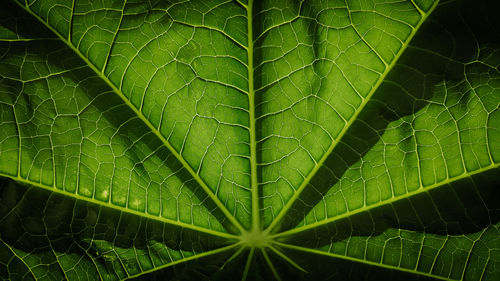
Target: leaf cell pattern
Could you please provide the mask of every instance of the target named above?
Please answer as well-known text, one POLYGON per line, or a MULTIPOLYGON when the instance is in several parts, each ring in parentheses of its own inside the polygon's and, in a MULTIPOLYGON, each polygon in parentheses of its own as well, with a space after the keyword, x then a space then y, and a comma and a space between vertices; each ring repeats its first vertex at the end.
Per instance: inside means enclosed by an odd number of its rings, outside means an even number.
POLYGON ((0 10, 0 277, 11 280, 119 280, 128 279, 285 280, 289 279, 348 280, 497 280, 500 276, 500 189, 500 21, 494 12, 499 8, 497 1, 377 0, 277 1, 214 0, 206 1, 82 0, 8 0, 0 10))

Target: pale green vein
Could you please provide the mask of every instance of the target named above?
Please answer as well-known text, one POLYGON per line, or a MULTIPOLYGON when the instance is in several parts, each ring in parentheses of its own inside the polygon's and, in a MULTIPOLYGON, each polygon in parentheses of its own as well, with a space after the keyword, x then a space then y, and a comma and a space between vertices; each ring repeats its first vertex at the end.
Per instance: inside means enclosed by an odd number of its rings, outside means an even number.
POLYGON ((236 241, 239 236, 210 229, 205 228, 190 224, 178 221, 165 218, 160 216, 156 216, 143 212, 133 210, 128 208, 110 204, 77 194, 64 191, 59 189, 54 186, 48 186, 19 177, 6 174, 0 172, 0 177, 4 177, 12 179, 12 180, 40 188, 69 197, 91 203, 100 206, 117 210, 122 212, 131 214, 139 216, 145 218, 163 222, 168 224, 193 230, 197 231, 211 235, 234 240, 236 241))
POLYGON ((236 0, 237 4, 238 3, 245 8, 247 8, 247 5, 240 0, 236 0))
POLYGON ((99 280, 104 280, 104 279, 100 270, 99 271, 99 267, 96 262, 96 261, 91 255, 88 251, 90 249, 86 249, 84 248, 79 244, 77 243, 78 248, 80 248, 83 254, 82 257, 83 259, 83 256, 87 256, 92 263, 95 269, 99 276, 99 280))
MULTIPOLYGON (((274 29, 279 28, 285 25, 292 23, 297 20, 302 18, 316 21, 316 19, 299 15, 298 15, 293 18, 289 20, 284 21, 278 24, 273 25, 265 29, 259 34, 255 40, 256 41, 260 40, 264 35, 274 29)), ((302 5, 303 1, 302 0, 300 5, 302 5)))
POLYGON ((261 252, 273 275, 278 281, 280 281, 282 280, 277 271, 275 267, 269 257, 267 253, 265 248, 261 249, 261 252))
POLYGON ((57 38, 12 38, 10 39, 0 38, 0 42, 22 42, 39 41, 59 41, 59 39, 57 38))
POLYGON ((305 225, 289 230, 278 233, 271 236, 273 238, 283 237, 298 233, 315 228, 352 216, 356 214, 368 211, 372 209, 391 204, 397 201, 409 198, 421 193, 428 192, 434 189, 444 185, 450 184, 461 179, 470 178, 475 175, 491 170, 495 169, 500 168, 500 163, 496 163, 468 173, 464 172, 464 173, 456 177, 452 178, 448 178, 447 180, 423 187, 422 185, 419 189, 407 193, 401 196, 397 197, 393 197, 387 200, 368 206, 361 208, 327 219, 313 223, 305 225))
POLYGON ((491 260, 491 251, 489 251, 488 256, 487 262, 485 264, 481 273, 480 281, 482 281, 485 274, 485 272, 491 260))
POLYGON ((426 14, 425 13, 415 2, 415 0, 410 0, 410 1, 417 11, 422 15, 426 14))
POLYGON ((113 47, 116 42, 116 38, 122 24, 124 13, 125 6, 127 2, 127 0, 124 0, 121 11, 118 11, 121 13, 119 22, 117 26, 117 30, 114 32, 113 37, 110 44, 109 49, 106 56, 105 61, 101 70, 101 71, 103 74, 105 70, 109 61, 111 52, 113 47))
MULTIPOLYGON (((462 272, 460 280, 464 280, 465 279, 465 275, 467 270, 467 266, 465 265, 468 265, 470 261, 472 253, 476 245, 476 243, 482 239, 487 230, 487 228, 486 228, 482 230, 481 233, 478 238, 474 240, 471 247, 470 246, 470 251, 468 251, 468 253, 464 268, 462 272)), ((487 265, 486 263, 484 268, 483 269, 483 273, 486 266, 487 265)), ((488 261, 490 260, 488 257, 488 261)))
POLYGON ((75 1, 77 0, 73 0, 72 2, 70 16, 69 27, 68 38, 68 42, 70 42, 72 41, 73 25, 73 21, 75 14, 74 15, 75 7, 75 1))
POLYGON ((404 43, 392 61, 378 80, 349 121, 343 128, 331 145, 304 180, 302 183, 278 214, 265 231, 268 233, 277 232, 279 224, 293 204, 298 198, 302 192, 307 186, 316 173, 321 167, 351 126, 376 91, 384 80, 390 71, 395 65, 404 51, 406 49, 420 27, 423 23, 436 7, 439 1, 436 1, 431 8, 428 13, 423 16, 412 31, 408 37, 405 44, 404 43))
POLYGON ((33 272, 30 266, 26 263, 24 259, 18 255, 12 247, 7 243, 5 243, 0 237, 0 241, 10 250, 12 254, 20 260, 26 267, 32 276, 36 279, 36 275, 33 272))
POLYGON ((184 258, 177 260, 167 264, 150 269, 134 275, 130 275, 126 278, 124 280, 130 279, 131 278, 135 278, 139 276, 157 271, 182 263, 197 259, 221 253, 228 251, 240 245, 236 243, 231 245, 216 249, 184 258))
POLYGON ((246 281, 253 257, 255 250, 256 249, 252 247, 250 250, 245 266, 242 277, 241 281, 246 281))
POLYGON ((236 259, 245 249, 245 247, 240 247, 230 258, 225 261, 223 265, 219 268, 219 271, 222 271, 225 267, 228 264, 232 261, 236 259))
POLYGON ((300 266, 294 261, 283 253, 274 247, 273 246, 269 246, 270 249, 277 255, 283 259, 294 267, 301 271, 305 273, 307 273, 307 271, 300 266))
POLYGON ((1 239, 0 240, 8 249, 9 247, 10 252, 24 264, 33 277, 34 278, 36 279, 36 276, 31 269, 31 267, 25 262, 23 258, 18 255, 10 245, 6 243, 1 239))
POLYGON ((203 29, 210 31, 214 31, 219 33, 227 38, 232 42, 239 47, 244 48, 242 49, 248 50, 247 46, 244 45, 237 40, 235 38, 228 34, 224 31, 215 27, 210 26, 206 26, 194 24, 192 24, 176 20, 171 21, 174 23, 177 23, 185 26, 194 28, 194 29, 198 28, 203 29))
POLYGON ((173 147, 163 135, 158 130, 127 98, 122 91, 115 86, 101 71, 70 42, 65 38, 50 25, 28 7, 21 4, 16 1, 18 5, 42 23, 54 33, 84 61, 107 85, 113 89, 113 90, 123 101, 144 123, 162 142, 178 160, 197 182, 232 224, 237 228, 240 233, 246 231, 235 217, 224 205, 203 180, 193 169, 187 162, 173 147))
POLYGON ((430 277, 442 280, 450 281, 455 280, 448 278, 444 277, 414 270, 401 267, 393 266, 384 264, 362 259, 355 258, 338 254, 323 251, 316 249, 309 248, 278 242, 274 242, 284 248, 288 248, 294 250, 313 254, 317 254, 351 261, 388 269, 393 270, 405 272, 409 273, 423 276, 430 277))
POLYGON ((253 54, 254 50, 253 35, 253 0, 249 0, 248 5, 246 7, 247 13, 248 47, 247 51, 248 57, 248 85, 249 89, 248 93, 249 101, 250 145, 251 182, 252 208, 252 232, 256 233, 261 231, 260 222, 259 195, 258 189, 259 187, 258 182, 257 159, 256 123, 255 106, 254 72, 254 61, 253 54))
POLYGON ((59 76, 76 71, 82 69, 86 68, 86 66, 77 66, 79 67, 69 68, 57 72, 53 72, 49 74, 33 78, 34 79, 24 79, 26 80, 20 79, 16 79, 0 75, 0 78, 7 79, 19 82, 25 83, 29 83, 36 82, 40 80, 45 80, 50 78, 59 76))
POLYGON ((344 0, 344 2, 347 8, 348 12, 349 20, 351 23, 352 28, 359 37, 361 41, 367 45, 373 52, 384 65, 386 69, 388 65, 387 63, 378 52, 364 37, 358 30, 355 26, 354 24, 350 10, 351 10, 347 1, 348 0, 344 0))

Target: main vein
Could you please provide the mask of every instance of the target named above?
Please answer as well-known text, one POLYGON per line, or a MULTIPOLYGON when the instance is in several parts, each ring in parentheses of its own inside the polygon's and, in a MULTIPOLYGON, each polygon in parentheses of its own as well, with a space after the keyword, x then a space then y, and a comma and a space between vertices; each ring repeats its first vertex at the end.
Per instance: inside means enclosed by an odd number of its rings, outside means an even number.
POLYGON ((131 102, 117 86, 86 57, 66 38, 28 7, 17 1, 14 2, 34 17, 60 38, 60 40, 73 50, 86 64, 120 97, 127 106, 133 110, 133 111, 162 142, 197 182, 227 218, 240 233, 246 231, 235 217, 224 205, 217 196, 204 181, 200 176, 175 149, 170 143, 148 119, 144 115, 138 108, 131 103, 131 102))
POLYGON ((246 7, 247 13, 248 46, 247 50, 248 62, 248 83, 249 89, 248 93, 249 99, 250 146, 251 177, 252 210, 252 232, 256 232, 260 231, 259 199, 258 184, 257 161, 257 152, 256 129, 255 102, 254 77, 253 44, 253 15, 252 11, 253 5, 253 0, 249 0, 246 7))
POLYGON ((328 252, 317 249, 304 247, 291 244, 278 242, 274 242, 275 244, 285 248, 306 253, 321 255, 340 259, 345 260, 356 262, 387 269, 400 271, 432 278, 442 280, 449 281, 453 280, 453 279, 437 275, 432 273, 432 270, 429 272, 418 271, 417 269, 411 269, 400 266, 395 266, 378 262, 371 261, 367 259, 338 254, 333 252, 328 252))
POLYGON ((357 209, 312 223, 299 226, 295 228, 280 232, 270 236, 275 239, 276 238, 288 236, 332 223, 348 218, 360 213, 369 211, 373 209, 395 203, 395 202, 410 198, 418 194, 424 193, 428 193, 433 190, 442 186, 453 183, 466 178, 471 178, 475 175, 491 170, 500 168, 500 163, 494 163, 471 172, 465 172, 458 176, 427 186, 422 185, 417 189, 406 193, 406 194, 388 199, 374 204, 357 209))
POLYGON ((340 142, 340 141, 346 133, 376 91, 399 59, 402 54, 423 23, 436 7, 439 1, 436 1, 430 9, 424 14, 418 10, 421 16, 420 20, 414 28, 396 55, 390 63, 385 69, 383 73, 379 78, 376 83, 365 98, 352 117, 348 121, 336 138, 329 147, 322 157, 317 163, 313 169, 307 176, 299 187, 281 210, 276 217, 266 229, 265 232, 268 233, 278 232, 279 224, 293 204, 299 197, 302 192, 307 186, 313 177, 336 147, 340 142))
POLYGON ((53 193, 60 194, 73 199, 83 201, 98 206, 116 210, 125 213, 135 215, 153 220, 180 227, 193 230, 211 235, 229 239, 236 240, 238 236, 228 233, 193 225, 176 220, 165 218, 161 216, 157 216, 144 212, 137 211, 135 210, 117 205, 111 205, 105 202, 97 200, 77 194, 64 191, 53 186, 44 185, 44 184, 26 179, 20 176, 14 176, 0 172, 0 177, 10 178, 16 182, 32 186, 49 191, 53 193))

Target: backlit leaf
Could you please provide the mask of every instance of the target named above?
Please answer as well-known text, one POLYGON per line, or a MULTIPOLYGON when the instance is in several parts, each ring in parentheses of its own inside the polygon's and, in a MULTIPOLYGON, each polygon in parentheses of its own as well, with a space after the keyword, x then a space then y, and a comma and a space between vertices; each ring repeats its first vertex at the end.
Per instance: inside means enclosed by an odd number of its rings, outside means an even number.
POLYGON ((134 0, 7 0, 0 9, 0 276, 7 280, 277 280, 496 280, 500 279, 500 31, 499 4, 493 0, 344 0, 214 0, 156 1, 134 0))

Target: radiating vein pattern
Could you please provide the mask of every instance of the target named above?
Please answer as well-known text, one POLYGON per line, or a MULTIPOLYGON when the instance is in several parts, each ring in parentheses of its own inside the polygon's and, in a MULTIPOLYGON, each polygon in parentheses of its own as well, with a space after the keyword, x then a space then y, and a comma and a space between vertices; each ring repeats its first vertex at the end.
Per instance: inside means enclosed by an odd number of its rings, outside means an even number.
POLYGON ((500 166, 500 112, 498 108, 500 101, 500 72, 487 66, 474 64, 467 67, 465 80, 458 82, 444 82, 436 87, 436 92, 429 104, 414 115, 402 118, 389 125, 379 142, 357 163, 351 166, 335 186, 331 188, 306 219, 309 223, 318 221, 382 203, 418 192, 425 192, 426 187, 436 187, 481 172, 500 166), (477 72, 492 74, 491 79, 482 74, 480 81, 474 77, 477 72))
MULTIPOLYGON (((467 27, 459 17, 455 17, 447 24, 457 29, 438 28, 431 24, 422 30, 395 68, 397 72, 386 79, 368 108, 382 107, 390 112, 373 119, 386 120, 388 126, 380 127, 377 122, 361 116, 353 127, 359 137, 370 139, 370 135, 379 136, 379 140, 362 156, 363 151, 356 151, 354 136, 348 137, 345 146, 351 145, 352 154, 359 153, 359 161, 350 165, 335 185, 327 191, 305 219, 305 224, 314 223, 372 207, 420 192, 427 192, 427 188, 435 188, 490 170, 500 167, 500 53, 481 41, 468 45, 463 43, 475 37, 474 33, 461 31, 467 27), (435 48, 431 42, 437 36, 446 36, 458 46, 452 52, 435 48), (395 98, 407 105, 396 107, 395 98), (425 58, 427 63, 424 67, 417 58, 425 58), (417 112, 404 115, 409 109, 417 112)), ((335 166, 333 161, 349 154, 346 149, 337 151, 327 162, 326 168, 335 166)), ((339 176, 332 172, 330 178, 339 176)))
MULTIPOLYGON (((499 207, 498 179, 500 168, 500 54, 495 47, 500 41, 500 34, 486 39, 476 32, 477 26, 467 27, 466 20, 474 16, 467 11, 468 6, 452 3, 435 12, 441 16, 439 22, 431 22, 422 29, 395 66, 394 73, 387 76, 377 92, 342 140, 342 144, 330 155, 321 171, 324 178, 330 177, 331 188, 311 185, 312 191, 304 202, 291 208, 285 220, 287 227, 296 227, 276 235, 290 238, 288 243, 299 245, 289 248, 359 261, 423 275, 455 280, 493 280, 498 277, 499 207), (450 47, 435 46, 433 38, 448 38, 450 47)), ((312 182, 326 184, 328 180, 312 182)))
POLYGON ((323 225, 321 231, 310 229, 315 232, 314 239, 304 231, 287 242, 299 245, 302 251, 310 251, 338 258, 343 258, 387 268, 394 268, 420 275, 456 280, 494 280, 499 273, 498 268, 499 219, 498 197, 499 193, 495 180, 500 173, 500 169, 494 169, 488 172, 472 176, 424 193, 357 214, 353 214, 343 219, 338 219, 328 225, 323 225))
POLYGON ((190 259, 220 245, 221 240, 215 237, 208 237, 173 227, 167 228, 160 222, 124 213, 87 202, 70 198, 33 187, 17 185, 8 180, 1 180, 0 185, 1 192, 9 195, 10 200, 4 201, 0 213, 0 230, 2 234, 0 241, 0 267, 3 272, 9 272, 10 280, 94 280, 119 280, 136 276, 153 269, 190 259), (178 244, 177 239, 182 236, 184 242, 178 244))
MULTIPOLYGON (((333 241, 317 249, 284 245, 284 247, 306 252, 338 258, 347 257, 354 261, 363 262, 384 268, 393 269, 398 268, 400 271, 423 277, 436 277, 443 280, 496 280, 494 276, 499 276, 498 266, 500 262, 498 255, 499 248, 500 226, 496 224, 490 226, 479 232, 463 234, 434 234, 394 228, 388 228, 381 233, 377 233, 369 236, 355 236, 339 241, 333 241)), ((339 233, 328 233, 334 237, 339 233)))
POLYGON ((250 215, 249 175, 248 100, 246 93, 248 89, 246 61, 246 51, 239 46, 245 41, 246 29, 240 30, 241 24, 246 22, 243 10, 232 3, 204 3, 200 1, 174 4, 160 3, 154 7, 126 4, 122 18, 122 22, 116 36, 105 73, 142 112, 202 178, 227 207, 248 226, 250 221, 242 218, 250 215))
POLYGON ((0 8, 0 279, 17 280, 307 280, 427 280, 500 281, 500 32, 499 1, 495 0, 103 0, 7 0, 0 8))
POLYGON ((66 47, 57 41, 0 42, 0 110, 2 118, 0 122, 0 174, 48 188, 56 188, 62 192, 106 204, 169 220, 173 223, 178 222, 224 231, 220 221, 203 202, 209 200, 178 161, 115 94, 66 47))
POLYGON ((153 126, 155 130, 187 164, 192 173, 197 174, 229 211, 239 218, 243 225, 249 226, 251 205, 249 192, 250 184, 247 58, 246 46, 246 14, 244 8, 231 1, 158 1, 154 3, 142 1, 74 1, 66 1, 55 7, 47 4, 51 1, 33 1, 29 9, 38 15, 74 46, 119 90, 119 94, 140 112, 140 117, 153 126))
MULTIPOLYGON (((369 98, 397 55, 404 47, 423 17, 411 1, 329 1, 325 5, 303 1, 288 1, 281 7, 266 7, 272 3, 262 2, 255 20, 264 24, 259 29, 255 53, 257 59, 256 76, 259 101, 257 105, 259 113, 261 166, 262 172, 263 222, 268 225, 295 193, 305 188, 305 181, 319 166, 337 142, 337 138, 350 123, 369 98)), ((425 10, 427 6, 418 8, 425 10)))

